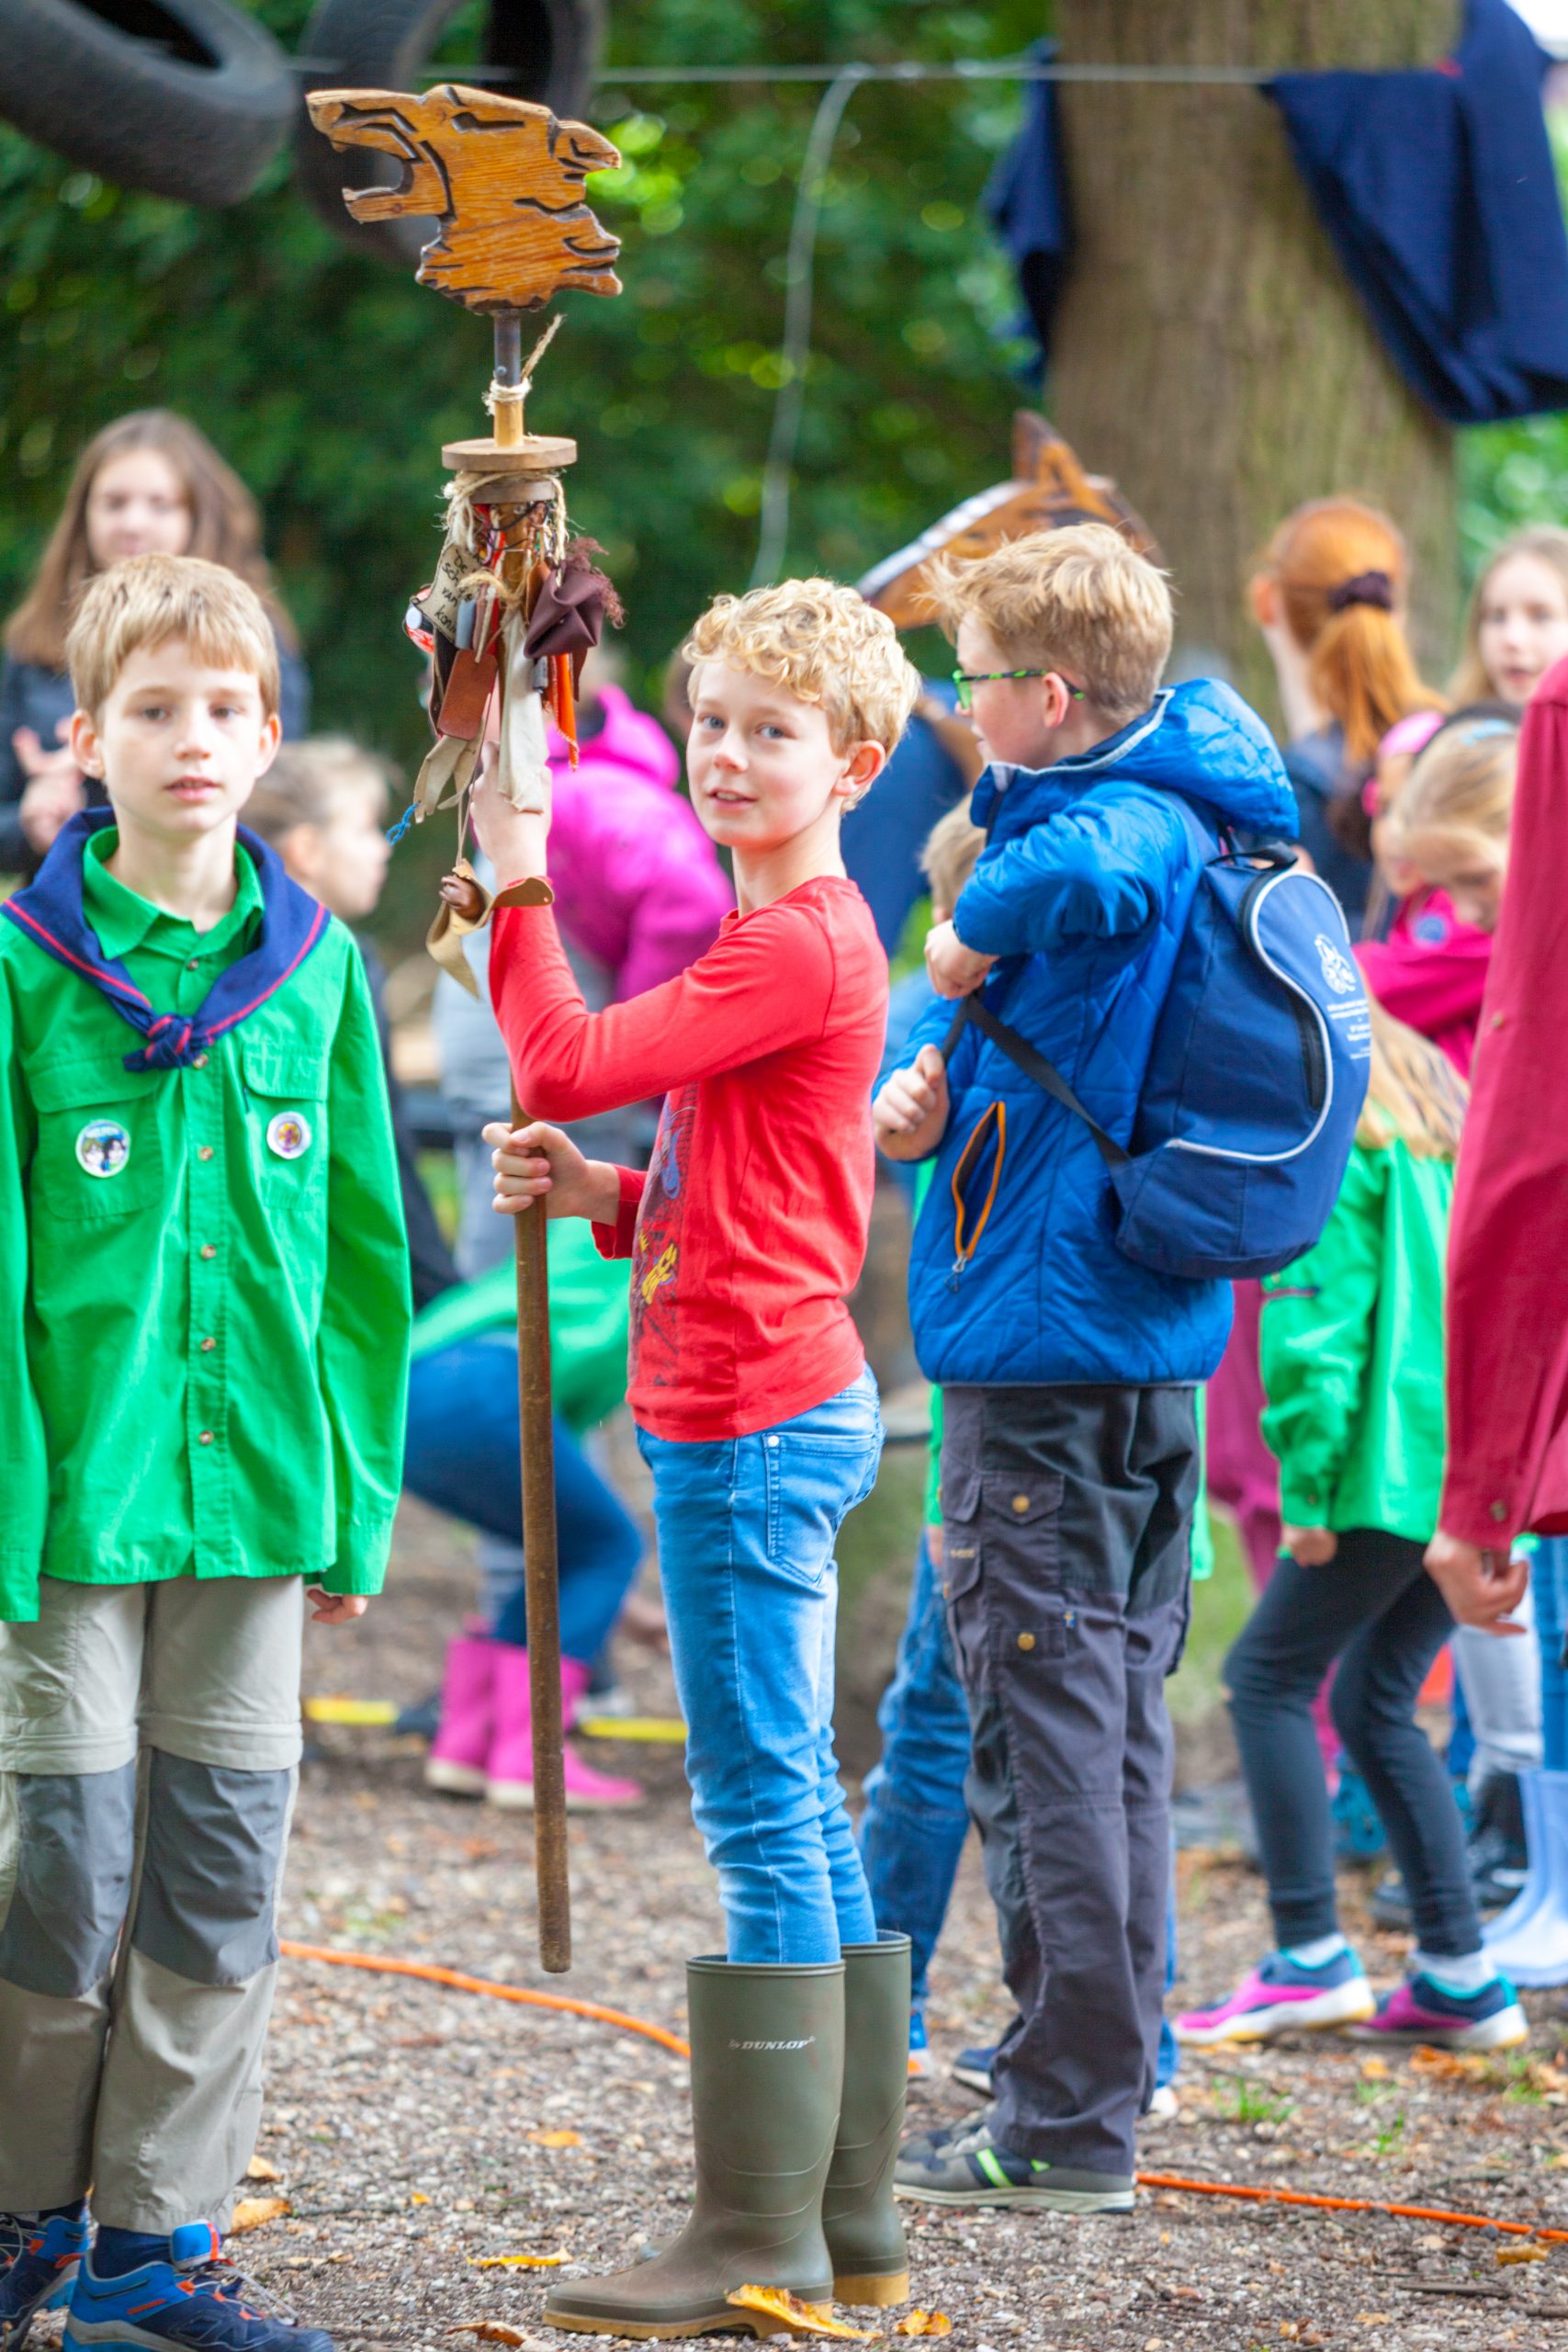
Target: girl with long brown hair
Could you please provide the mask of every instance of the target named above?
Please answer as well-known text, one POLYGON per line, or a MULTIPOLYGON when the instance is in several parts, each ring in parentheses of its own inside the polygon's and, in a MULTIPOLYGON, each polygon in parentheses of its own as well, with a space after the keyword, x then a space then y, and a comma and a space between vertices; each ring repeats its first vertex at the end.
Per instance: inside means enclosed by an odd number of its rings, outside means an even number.
POLYGON ((1404 629, 1410 565, 1402 536, 1388 516, 1351 497, 1310 501, 1283 519, 1269 541, 1249 585, 1249 606, 1273 657, 1288 736, 1285 763, 1299 800, 1302 844, 1340 899, 1354 933, 1364 912, 1371 874, 1358 797, 1384 735, 1400 719, 1419 709, 1443 709, 1444 697, 1419 676, 1404 629), (1348 814, 1360 823, 1363 839, 1348 848, 1330 818, 1348 814))
POLYGON ((46 852, 62 824, 85 802, 85 787, 61 740, 74 702, 64 662, 64 639, 76 599, 90 577, 130 556, 150 552, 199 555, 237 573, 262 595, 279 643, 284 735, 303 733, 308 720, 309 684, 293 627, 274 591, 263 549, 260 514, 250 492, 195 425, 169 410, 147 410, 124 415, 100 431, 81 453, 59 520, 43 551, 30 590, 6 627, 0 674, 0 870, 25 871, 46 852))
POLYGON ((1548 669, 1568 653, 1568 529, 1543 525, 1516 533, 1495 550, 1477 579, 1466 615, 1464 650, 1450 689, 1456 706, 1495 699, 1521 711, 1548 669))

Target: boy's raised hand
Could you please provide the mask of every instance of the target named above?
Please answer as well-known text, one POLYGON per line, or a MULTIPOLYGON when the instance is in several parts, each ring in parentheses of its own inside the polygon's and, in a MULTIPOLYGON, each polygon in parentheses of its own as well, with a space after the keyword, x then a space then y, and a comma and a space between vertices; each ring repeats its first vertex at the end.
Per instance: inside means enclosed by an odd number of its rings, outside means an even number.
POLYGON ((951 920, 937 923, 927 935, 924 951, 928 975, 937 994, 946 999, 963 998, 979 988, 997 958, 967 948, 958 936, 951 920))
POLYGON ((491 1145, 495 1176, 494 1210, 502 1215, 517 1215, 527 1209, 536 1198, 544 1198, 547 1217, 580 1216, 606 1226, 615 1225, 619 1214, 620 1188, 618 1170, 608 1163, 588 1160, 560 1128, 537 1121, 515 1129, 500 1121, 485 1125, 482 1138, 491 1145))
POLYGON ((938 1047, 929 1044, 921 1047, 912 1066, 894 1072, 880 1090, 873 1107, 874 1128, 877 1145, 891 1160, 910 1160, 924 1158, 939 1144, 949 1116, 949 1091, 945 1062, 938 1047))

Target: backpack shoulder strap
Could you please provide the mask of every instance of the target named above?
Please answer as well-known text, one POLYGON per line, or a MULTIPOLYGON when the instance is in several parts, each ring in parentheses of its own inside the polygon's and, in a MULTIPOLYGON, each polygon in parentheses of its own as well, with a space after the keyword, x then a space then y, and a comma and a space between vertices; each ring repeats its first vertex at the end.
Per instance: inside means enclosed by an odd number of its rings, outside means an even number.
POLYGON ((1128 1164, 1130 1157, 1089 1113, 1055 1065, 1018 1032, 1004 1023, 976 994, 963 998, 942 1048, 944 1061, 950 1060, 966 1023, 975 1027, 1039 1088, 1084 1123, 1093 1138, 1108 1170, 1114 1171, 1128 1164))

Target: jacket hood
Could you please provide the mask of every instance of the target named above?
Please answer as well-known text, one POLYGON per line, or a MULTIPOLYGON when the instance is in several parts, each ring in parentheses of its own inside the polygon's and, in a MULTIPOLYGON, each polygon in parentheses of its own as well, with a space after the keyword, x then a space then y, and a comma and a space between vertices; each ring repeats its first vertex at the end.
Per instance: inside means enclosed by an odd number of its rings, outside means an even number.
MULTIPOLYGON (((1037 771, 993 767, 976 790, 975 821, 987 823, 997 793, 1018 791, 1032 803, 1039 793, 1041 816, 1101 784, 1117 780, 1179 790, 1185 797, 1206 804, 1221 821, 1258 833, 1294 839, 1298 823, 1295 799, 1274 740, 1258 716, 1223 681, 1199 678, 1159 692, 1148 710, 1092 751, 1037 771)), ((1015 805, 1009 814, 1015 826, 1021 812, 1015 805)))
MULTIPOLYGON (((658 721, 637 710, 622 689, 607 683, 597 689, 604 720, 597 734, 581 741, 580 768, 597 766, 626 770, 669 789, 677 784, 681 764, 678 753, 658 721)), ((548 728, 551 767, 566 769, 569 763, 567 745, 552 722, 548 728)))

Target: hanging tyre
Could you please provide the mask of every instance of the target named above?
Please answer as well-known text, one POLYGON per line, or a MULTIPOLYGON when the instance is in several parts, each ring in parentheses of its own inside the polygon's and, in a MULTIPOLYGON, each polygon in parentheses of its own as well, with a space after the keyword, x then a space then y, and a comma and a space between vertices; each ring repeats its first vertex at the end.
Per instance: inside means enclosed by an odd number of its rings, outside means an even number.
MULTIPOLYGON (((321 0, 300 38, 299 52, 303 90, 337 87, 412 90, 436 79, 463 82, 468 76, 461 62, 430 63, 446 28, 465 0, 321 0)), ((473 62, 487 68, 482 85, 497 95, 543 102, 560 117, 580 117, 588 106, 604 29, 605 0, 490 0, 473 62)), ((407 266, 436 232, 434 220, 408 220, 364 224, 353 222, 344 208, 344 164, 300 109, 294 135, 299 186, 319 215, 347 244, 389 262, 407 266)), ((370 156, 355 153, 353 169, 355 187, 396 184, 400 167, 392 158, 376 164, 374 180, 364 176, 370 156)))
POLYGON ((117 185, 203 205, 231 205, 250 193, 288 131, 297 99, 290 62, 263 26, 228 0, 0 0, 0 115, 36 141, 117 185))

